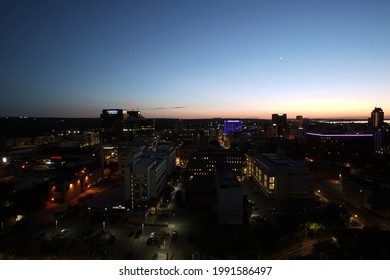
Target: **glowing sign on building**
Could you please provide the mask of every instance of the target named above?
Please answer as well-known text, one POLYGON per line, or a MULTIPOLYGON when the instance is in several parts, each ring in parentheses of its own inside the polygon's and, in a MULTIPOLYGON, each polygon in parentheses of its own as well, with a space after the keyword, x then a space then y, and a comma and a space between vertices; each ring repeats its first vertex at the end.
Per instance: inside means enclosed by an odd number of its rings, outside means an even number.
POLYGON ((107 114, 114 115, 118 114, 119 113, 118 110, 107 110, 107 114))

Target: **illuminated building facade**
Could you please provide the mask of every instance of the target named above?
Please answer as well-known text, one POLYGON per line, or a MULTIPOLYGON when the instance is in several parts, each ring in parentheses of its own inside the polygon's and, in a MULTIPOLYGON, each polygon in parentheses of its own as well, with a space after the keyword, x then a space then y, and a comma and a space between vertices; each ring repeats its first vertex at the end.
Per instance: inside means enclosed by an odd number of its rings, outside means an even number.
POLYGON ((242 121, 240 120, 224 120, 224 134, 226 135, 230 133, 228 132, 242 132, 242 121))
POLYGON ((166 164, 165 160, 147 157, 142 157, 125 167, 125 199, 130 201, 130 208, 134 210, 144 207, 142 210, 151 211, 149 203, 151 199, 158 199, 161 194, 166 183, 166 164))
POLYGON ((82 169, 74 175, 74 174, 65 175, 61 177, 56 178, 50 185, 50 201, 53 203, 66 203, 75 198, 79 195, 87 190, 91 186, 97 183, 100 179, 100 170, 95 170, 90 172, 86 169, 82 169))
POLYGON ((207 176, 214 175, 215 169, 220 170, 228 170, 233 172, 237 176, 241 176, 242 174, 243 156, 239 153, 233 152, 226 150, 218 150, 212 151, 198 152, 191 154, 188 161, 187 169, 190 176, 207 176))
POLYGON ((247 156, 247 169, 246 175, 251 178, 269 199, 282 200, 312 199, 314 194, 313 188, 314 178, 308 168, 283 156, 276 154, 256 154, 247 156))

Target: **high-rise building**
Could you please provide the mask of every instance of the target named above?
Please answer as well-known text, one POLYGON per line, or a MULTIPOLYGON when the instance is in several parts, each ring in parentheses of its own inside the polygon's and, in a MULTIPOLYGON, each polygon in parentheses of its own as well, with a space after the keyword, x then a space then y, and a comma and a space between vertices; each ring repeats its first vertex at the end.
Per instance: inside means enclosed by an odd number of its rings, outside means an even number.
POLYGON ((123 134, 122 142, 132 142, 135 138, 143 136, 152 136, 155 129, 155 124, 154 119, 147 119, 143 117, 139 111, 124 111, 123 124, 123 131, 122 136, 123 134))
POLYGON ((230 133, 228 132, 242 132, 242 121, 240 120, 224 120, 224 134, 226 135, 230 133))
POLYGON ((369 122, 370 126, 375 128, 379 128, 383 127, 384 123, 384 113, 382 109, 377 107, 375 107, 375 108, 371 113, 371 118, 369 118, 369 122))
POLYGON ((273 124, 282 125, 286 126, 287 124, 287 115, 285 114, 272 114, 272 122, 273 124))
POLYGON ((299 115, 297 116, 296 117, 297 127, 299 128, 303 128, 303 116, 299 115))
POLYGON ((103 147, 103 149, 113 149, 113 147, 117 147, 119 141, 121 141, 123 136, 123 109, 103 109, 100 118, 100 134, 101 144, 103 147))
POLYGON ((140 111, 117 109, 103 109, 100 118, 100 139, 103 155, 105 160, 109 160, 111 157, 115 157, 117 155, 119 146, 122 146, 127 143, 134 141, 137 137, 148 136, 152 136, 155 128, 154 119, 146 119, 141 115, 140 111))
POLYGON ((272 126, 277 132, 277 136, 283 136, 287 128, 287 116, 288 115, 279 113, 280 114, 272 114, 272 126))
POLYGON ((155 127, 154 119, 147 119, 142 116, 140 111, 136 111, 132 110, 128 111, 121 109, 103 109, 100 118, 100 122, 102 143, 103 147, 117 147, 119 142, 127 142, 132 141, 136 138, 140 136, 150 136, 153 134, 155 127))
POLYGON ((166 183, 167 168, 166 161, 162 159, 146 157, 142 157, 125 167, 124 175, 125 179, 125 199, 130 201, 130 205, 131 209, 139 209, 143 206, 147 211, 153 198, 159 198, 166 183))

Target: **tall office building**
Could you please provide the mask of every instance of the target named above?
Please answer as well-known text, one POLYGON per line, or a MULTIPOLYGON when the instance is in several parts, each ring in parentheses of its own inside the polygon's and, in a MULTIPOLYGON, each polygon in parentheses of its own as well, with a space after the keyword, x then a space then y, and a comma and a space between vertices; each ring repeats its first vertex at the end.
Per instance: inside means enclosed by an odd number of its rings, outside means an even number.
POLYGON ((122 142, 132 142, 135 138, 139 137, 148 136, 152 136, 155 129, 155 123, 154 119, 147 119, 142 116, 140 111, 124 111, 123 124, 123 131, 122 136, 123 134, 122 142))
POLYGON ((155 128, 155 124, 154 119, 147 119, 143 117, 139 111, 134 111, 132 110, 128 111, 121 109, 103 109, 100 118, 100 125, 101 143, 104 149, 110 148, 111 149, 117 149, 120 142, 132 142, 135 138, 143 136, 152 136, 155 128))
POLYGON ((117 146, 119 141, 121 141, 123 134, 123 109, 104 109, 100 115, 100 134, 101 144, 104 149, 112 149, 117 146))
POLYGON ((242 121, 240 120, 224 120, 224 134, 226 135, 230 133, 228 132, 242 132, 242 121))
POLYGON ((272 122, 273 124, 282 125, 286 126, 287 124, 287 115, 285 114, 272 114, 272 122))
POLYGON ((369 118, 369 122, 370 126, 375 128, 379 128, 383 127, 384 123, 384 113, 382 109, 377 107, 375 107, 375 108, 371 113, 371 118, 369 118))
POLYGON ((152 137, 155 127, 154 119, 147 119, 142 116, 140 112, 132 110, 132 106, 130 102, 130 110, 116 109, 103 109, 100 118, 100 137, 102 160, 102 166, 104 169, 104 164, 116 158, 118 154, 118 150, 127 150, 134 140, 140 137, 147 136, 152 137))
POLYGON ((275 136, 283 136, 287 128, 287 116, 286 114, 282 114, 278 113, 280 114, 272 114, 272 125, 275 130, 276 128, 277 135, 275 136))
POLYGON ((297 117, 296 115, 296 119, 297 127, 299 128, 303 128, 303 116, 299 115, 297 117))

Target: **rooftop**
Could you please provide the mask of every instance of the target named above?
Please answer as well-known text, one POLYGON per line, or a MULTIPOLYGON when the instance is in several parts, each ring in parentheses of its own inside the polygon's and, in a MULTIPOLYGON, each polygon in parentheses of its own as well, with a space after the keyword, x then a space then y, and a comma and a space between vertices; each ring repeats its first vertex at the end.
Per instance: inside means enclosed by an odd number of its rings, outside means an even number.
POLYGON ((254 155, 254 158, 261 163, 270 169, 277 170, 295 169, 295 170, 299 169, 303 170, 308 168, 302 165, 283 156, 280 156, 276 154, 272 153, 267 153, 269 154, 260 154, 254 155))

